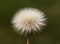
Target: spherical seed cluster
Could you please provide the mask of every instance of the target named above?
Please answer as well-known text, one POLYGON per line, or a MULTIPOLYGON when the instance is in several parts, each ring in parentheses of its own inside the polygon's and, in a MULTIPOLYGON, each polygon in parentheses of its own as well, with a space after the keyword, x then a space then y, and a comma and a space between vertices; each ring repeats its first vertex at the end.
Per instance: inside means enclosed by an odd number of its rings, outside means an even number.
POLYGON ((31 33, 31 31, 34 31, 39 32, 37 30, 41 31, 41 27, 45 25, 45 23, 44 23, 46 19, 44 13, 38 10, 39 9, 29 8, 25 8, 23 9, 18 11, 12 19, 12 24, 14 28, 16 28, 17 31, 21 31, 22 35, 25 31, 25 33, 31 33))

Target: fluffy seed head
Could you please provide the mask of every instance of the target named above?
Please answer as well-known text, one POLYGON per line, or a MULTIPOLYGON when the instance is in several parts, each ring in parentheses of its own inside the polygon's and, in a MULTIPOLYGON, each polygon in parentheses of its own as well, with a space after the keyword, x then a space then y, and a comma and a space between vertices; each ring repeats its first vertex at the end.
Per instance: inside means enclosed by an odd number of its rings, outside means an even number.
POLYGON ((23 9, 18 11, 12 19, 12 24, 15 29, 19 32, 20 31, 23 35, 24 32, 28 34, 29 33, 33 32, 34 31, 38 32, 38 30, 41 31, 41 27, 45 25, 45 23, 44 23, 46 19, 44 13, 38 10, 39 9, 29 8, 25 8, 23 9))

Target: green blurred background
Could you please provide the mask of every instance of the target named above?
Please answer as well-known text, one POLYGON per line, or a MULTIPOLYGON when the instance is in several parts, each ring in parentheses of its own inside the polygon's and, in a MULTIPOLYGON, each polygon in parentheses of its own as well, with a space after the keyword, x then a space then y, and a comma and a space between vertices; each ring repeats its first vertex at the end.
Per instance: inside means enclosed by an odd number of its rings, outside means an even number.
POLYGON ((41 30, 41 33, 37 35, 32 36, 30 40, 31 44, 60 44, 60 0, 0 0, 0 44, 26 44, 26 37, 22 36, 16 32, 15 32, 11 26, 11 19, 16 11, 25 7, 29 7, 36 8, 40 10, 45 13, 45 14, 48 19, 47 25, 48 23, 47 28, 46 26, 42 32, 41 30))

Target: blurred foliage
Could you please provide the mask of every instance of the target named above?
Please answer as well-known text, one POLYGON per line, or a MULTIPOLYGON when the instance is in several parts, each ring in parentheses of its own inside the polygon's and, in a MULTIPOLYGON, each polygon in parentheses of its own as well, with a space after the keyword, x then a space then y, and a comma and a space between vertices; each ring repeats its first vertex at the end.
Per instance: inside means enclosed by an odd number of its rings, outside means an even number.
POLYGON ((25 7, 31 7, 36 8, 44 12, 46 16, 48 19, 47 25, 48 23, 47 27, 43 28, 45 29, 41 31, 40 34, 32 36, 30 40, 31 44, 60 44, 60 0, 0 0, 0 44, 26 44, 26 37, 20 35, 16 32, 14 32, 13 28, 11 26, 11 19, 17 10, 21 9, 25 7))

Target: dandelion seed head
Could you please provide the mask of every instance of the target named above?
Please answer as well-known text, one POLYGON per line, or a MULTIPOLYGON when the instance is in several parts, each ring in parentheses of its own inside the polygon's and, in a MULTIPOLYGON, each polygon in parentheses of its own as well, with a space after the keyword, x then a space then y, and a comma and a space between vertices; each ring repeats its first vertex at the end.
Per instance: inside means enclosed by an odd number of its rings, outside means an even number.
POLYGON ((39 32, 37 30, 41 31, 42 26, 45 26, 45 23, 44 23, 46 19, 44 13, 38 10, 39 9, 29 8, 25 8, 21 10, 20 10, 16 13, 12 19, 12 24, 15 29, 15 30, 20 31, 21 31, 22 35, 25 31, 25 33, 31 33, 33 31, 39 32))

